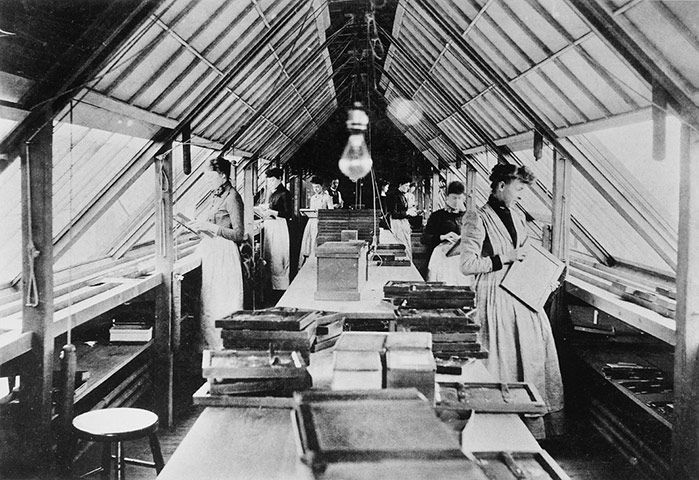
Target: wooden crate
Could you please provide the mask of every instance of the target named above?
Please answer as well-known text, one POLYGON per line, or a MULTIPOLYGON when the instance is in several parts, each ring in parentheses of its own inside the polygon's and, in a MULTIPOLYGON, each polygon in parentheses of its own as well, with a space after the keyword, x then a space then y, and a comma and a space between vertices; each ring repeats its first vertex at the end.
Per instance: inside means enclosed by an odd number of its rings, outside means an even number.
POLYGON ((362 242, 327 242, 316 249, 317 269, 317 287, 314 296, 315 300, 335 300, 356 301, 360 299, 360 293, 368 276, 367 255, 366 244, 362 242))

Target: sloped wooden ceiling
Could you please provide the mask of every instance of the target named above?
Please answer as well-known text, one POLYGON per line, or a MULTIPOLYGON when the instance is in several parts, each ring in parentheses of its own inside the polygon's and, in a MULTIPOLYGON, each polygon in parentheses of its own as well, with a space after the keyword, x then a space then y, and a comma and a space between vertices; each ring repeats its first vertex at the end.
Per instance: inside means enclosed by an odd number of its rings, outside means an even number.
MULTIPOLYGON (((1 100, 0 184, 17 182, 17 168, 10 168, 22 143, 48 114, 54 120, 55 208, 56 250, 60 256, 75 246, 95 246, 92 255, 121 252, 148 231, 150 181, 137 181, 150 167, 152 157, 190 128, 199 163, 211 152, 286 162, 334 113, 358 100, 382 109, 399 99, 410 99, 421 111, 421 120, 407 125, 389 109, 388 116, 431 164, 460 173, 455 167, 470 162, 482 176, 498 156, 519 164, 534 162, 521 148, 530 148, 534 130, 543 134, 549 146, 572 158, 580 175, 579 205, 574 210, 574 235, 597 243, 610 257, 625 249, 657 266, 674 267, 677 228, 669 227, 633 187, 610 180, 609 158, 598 156, 581 135, 590 130, 650 118, 651 108, 660 106, 697 125, 699 70, 694 59, 699 51, 699 2, 582 0, 252 0, 248 1, 164 0, 145 2, 60 2, 18 1, 2 3, 0 29, 17 35, 0 34, 1 46, 8 49, 21 39, 22 47, 0 66, 4 96, 1 100), (121 237, 87 242, 106 226, 121 237), (589 214, 602 201, 617 217, 589 214), (50 26, 75 16, 65 35, 50 26), (608 233, 620 228, 628 244, 608 233)), ((0 243, 4 259, 19 253, 18 188, 8 189, 0 243)), ((198 162, 191 177, 179 172, 175 182, 182 202, 193 202, 200 193, 198 162)), ((542 180, 533 191, 538 202, 547 207, 552 187, 542 180)), ((548 165, 538 169, 545 179, 548 165)))

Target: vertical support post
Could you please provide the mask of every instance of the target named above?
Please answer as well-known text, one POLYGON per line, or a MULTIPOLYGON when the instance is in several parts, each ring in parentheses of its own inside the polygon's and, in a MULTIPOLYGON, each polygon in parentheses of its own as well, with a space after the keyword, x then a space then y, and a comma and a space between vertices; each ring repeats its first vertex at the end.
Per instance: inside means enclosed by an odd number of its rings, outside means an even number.
POLYGON ((558 154, 554 149, 553 156, 553 183, 552 190, 553 194, 552 219, 552 253, 567 264, 569 259, 570 206, 569 203, 571 186, 572 166, 571 160, 558 154))
POLYGON ((660 84, 654 80, 652 86, 652 102, 651 106, 653 134, 652 153, 652 158, 657 161, 663 161, 666 155, 666 120, 667 94, 660 84))
POLYGON ((466 199, 466 207, 467 211, 474 210, 476 207, 476 189, 477 171, 471 164, 467 164, 466 169, 466 183, 465 187, 466 199))
POLYGON ((699 185, 696 181, 699 175, 699 134, 686 124, 681 126, 680 147, 680 198, 677 285, 676 338, 674 376, 674 396, 675 410, 672 435, 672 478, 678 480, 695 479, 699 468, 699 352, 699 268, 699 185))
POLYGON ((439 171, 435 171, 432 176, 432 212, 438 211, 439 207, 440 184, 439 180, 440 178, 439 171))
MULTIPOLYGON (((572 163, 570 159, 560 155, 554 149, 552 157, 553 164, 552 209, 551 252, 568 265, 569 257, 570 213, 569 199, 571 187, 572 163)), ((557 340, 561 340, 565 334, 567 313, 563 291, 561 289, 552 296, 549 314, 554 336, 557 340)))
POLYGON ((301 176, 300 174, 293 177, 292 181, 293 197, 293 203, 294 217, 298 218, 300 214, 300 208, 302 208, 301 199, 301 176))
POLYGON ((27 466, 46 472, 51 468, 51 402, 54 346, 53 321, 54 312, 52 186, 52 125, 50 121, 27 144, 21 156, 21 181, 22 203, 21 213, 22 231, 22 273, 23 305, 22 328, 24 332, 34 332, 32 347, 21 376, 20 406, 21 410, 20 422, 22 445, 17 449, 21 459, 27 466))
POLYGON ((254 211, 253 211, 256 180, 255 168, 256 162, 252 161, 244 168, 244 184, 242 198, 243 196, 244 212, 244 218, 245 230, 251 240, 253 239, 255 233, 254 222, 254 211))
POLYGON ((167 143, 164 148, 168 153, 156 156, 154 160, 155 172, 155 247, 156 252, 155 263, 156 271, 162 275, 162 283, 156 288, 155 303, 155 331, 154 335, 155 347, 154 370, 154 386, 156 402, 156 409, 162 425, 167 426, 172 425, 173 405, 173 359, 172 348, 173 302, 172 294, 173 282, 174 249, 172 224, 173 214, 173 183, 171 145, 167 143))

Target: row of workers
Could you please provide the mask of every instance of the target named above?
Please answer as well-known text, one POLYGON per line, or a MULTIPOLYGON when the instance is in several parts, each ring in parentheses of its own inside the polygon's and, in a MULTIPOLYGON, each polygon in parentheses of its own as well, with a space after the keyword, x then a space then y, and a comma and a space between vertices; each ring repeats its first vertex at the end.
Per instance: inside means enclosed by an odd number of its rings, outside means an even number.
MULTIPOLYGON (((433 255, 443 256, 441 268, 436 260, 430 262, 431 270, 458 267, 458 274, 471 278, 476 294, 476 304, 484 342, 490 352, 486 366, 495 379, 504 382, 524 381, 534 384, 545 400, 548 412, 547 422, 540 418, 538 436, 545 436, 544 423, 555 432, 559 431, 563 405, 563 389, 557 354, 548 318, 544 311, 534 311, 499 286, 510 265, 525 258, 527 233, 524 215, 515 207, 525 187, 534 181, 534 176, 528 168, 509 165, 496 165, 490 174, 491 194, 486 204, 475 210, 464 212, 464 186, 456 181, 447 186, 446 207, 431 214, 423 233, 423 241, 433 249, 433 255)), ((201 321, 204 342, 208 348, 221 348, 220 335, 213 326, 214 320, 243 308, 243 289, 239 245, 247 240, 244 232, 242 199, 230 182, 230 164, 223 159, 211 158, 206 175, 212 189, 211 202, 206 214, 188 226, 202 234, 200 249, 202 261, 201 321)), ((264 219, 264 257, 271 269, 273 289, 282 290, 288 288, 289 248, 289 234, 287 221, 292 215, 291 194, 282 184, 282 170, 274 168, 267 172, 267 201, 257 210, 264 219)), ((387 201, 391 230, 398 239, 405 229, 411 212, 404 194, 409 192, 410 181, 397 185, 401 195, 387 201), (395 215, 399 208, 406 216, 395 215)), ((312 181, 314 194, 309 202, 312 209, 329 208, 334 205, 330 193, 324 190, 320 178, 312 181)), ((314 248, 313 229, 317 230, 317 220, 308 224, 304 237, 309 249, 314 248)))

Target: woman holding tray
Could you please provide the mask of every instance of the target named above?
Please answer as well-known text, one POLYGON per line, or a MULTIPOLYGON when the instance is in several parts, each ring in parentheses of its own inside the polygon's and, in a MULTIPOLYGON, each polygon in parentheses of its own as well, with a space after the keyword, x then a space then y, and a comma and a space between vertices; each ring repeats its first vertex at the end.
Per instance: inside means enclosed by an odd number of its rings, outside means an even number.
POLYGON ((229 179, 231 164, 222 157, 213 157, 208 162, 204 176, 211 190, 209 208, 199 218, 187 225, 200 234, 201 240, 198 250, 201 256, 202 272, 201 301, 201 329, 203 348, 216 349, 223 348, 219 330, 214 325, 215 321, 243 308, 243 280, 240 255, 238 246, 246 240, 243 217, 243 204, 241 196, 232 186, 229 179))
POLYGON ((514 207, 525 187, 534 181, 534 175, 528 167, 498 164, 493 168, 490 176, 491 194, 487 203, 476 211, 469 211, 464 216, 461 238, 461 271, 466 275, 475 274, 476 305, 483 335, 483 342, 489 348, 488 369, 497 381, 506 382, 524 381, 533 384, 546 402, 548 412, 545 425, 541 419, 530 423, 530 428, 538 438, 561 434, 563 401, 563 388, 556 348, 548 318, 544 311, 535 312, 499 285, 513 262, 522 261, 527 254, 524 245, 527 235, 525 219, 523 213, 514 207))
POLYGON ((309 219, 305 227, 302 239, 299 260, 299 270, 308 258, 315 256, 316 242, 318 231, 318 219, 317 212, 321 209, 333 209, 333 204, 331 196, 325 191, 323 191, 323 181, 319 176, 313 176, 310 181, 314 194, 311 196, 308 214, 309 219))

